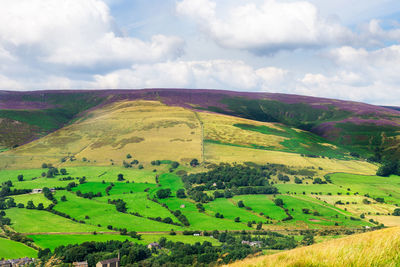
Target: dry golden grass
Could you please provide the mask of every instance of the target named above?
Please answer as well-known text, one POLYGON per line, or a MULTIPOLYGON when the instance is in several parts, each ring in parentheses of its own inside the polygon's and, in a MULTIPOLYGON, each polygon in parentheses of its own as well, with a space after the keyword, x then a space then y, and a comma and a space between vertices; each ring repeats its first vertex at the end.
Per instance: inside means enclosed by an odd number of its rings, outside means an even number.
POLYGON ((89 164, 104 165, 110 165, 112 160, 120 166, 128 153, 135 159, 144 162, 167 159, 181 161, 189 161, 194 158, 201 159, 201 126, 193 111, 178 107, 170 107, 154 101, 125 101, 111 104, 91 112, 84 118, 45 137, 25 145, 18 149, 0 154, 0 168, 9 167, 38 167, 44 162, 60 163, 61 158, 68 155, 74 155, 79 160, 72 162, 68 162, 63 165, 81 165, 84 157, 92 162, 89 164))
POLYGON ((293 250, 268 256, 263 256, 255 258, 246 259, 242 261, 234 263, 228 266, 234 267, 251 266, 271 266, 275 267, 284 266, 302 267, 313 266, 351 266, 370 267, 374 266, 379 267, 391 267, 400 266, 400 227, 395 227, 367 233, 355 235, 318 244, 307 247, 298 248, 293 250))
POLYGON ((211 144, 205 144, 205 157, 207 161, 214 162, 235 162, 239 163, 248 161, 263 164, 268 163, 283 164, 295 167, 307 168, 308 167, 314 167, 317 172, 319 166, 324 169, 318 172, 322 174, 337 172, 342 172, 358 174, 364 174, 368 175, 375 174, 377 169, 375 165, 362 161, 350 161, 333 159, 313 158, 303 157, 299 154, 276 151, 271 151, 232 146, 215 144, 211 144))
POLYGON ((278 127, 273 123, 266 123, 240 118, 231 116, 211 114, 212 113, 198 113, 204 125, 204 138, 207 140, 213 140, 225 143, 248 146, 255 145, 267 147, 274 147, 274 149, 281 149, 285 148, 280 143, 289 138, 287 138, 275 135, 267 135, 259 132, 243 130, 232 125, 237 124, 249 124, 258 126, 262 126, 262 125, 282 131, 282 129, 278 127))
MULTIPOLYGON (((335 195, 330 196, 328 195, 320 195, 316 196, 312 196, 333 205, 339 200, 345 203, 349 202, 349 204, 343 205, 337 205, 335 206, 342 209, 346 208, 350 212, 354 214, 359 215, 363 213, 367 214, 369 213, 374 214, 378 213, 383 214, 393 213, 396 206, 388 204, 378 203, 374 199, 363 196, 359 196, 335 195), (363 204, 363 199, 368 199, 372 204, 363 204), (358 204, 352 204, 356 202, 358 204)), ((389 225, 392 226, 394 225, 389 225)))
POLYGON ((369 215, 365 217, 368 219, 372 219, 379 222, 380 223, 384 224, 386 226, 391 227, 396 226, 400 226, 400 216, 379 215, 374 216, 369 215))

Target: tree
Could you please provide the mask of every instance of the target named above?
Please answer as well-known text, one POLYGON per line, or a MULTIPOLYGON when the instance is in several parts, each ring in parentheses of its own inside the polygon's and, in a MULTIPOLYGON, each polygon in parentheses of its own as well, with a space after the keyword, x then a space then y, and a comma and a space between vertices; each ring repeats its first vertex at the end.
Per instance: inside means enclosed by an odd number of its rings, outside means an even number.
POLYGON ((400 216, 400 208, 396 208, 393 213, 393 216, 400 216))
POLYGON ((156 192, 157 198, 162 199, 170 197, 171 193, 171 189, 167 188, 168 189, 161 189, 156 192))
POLYGON ((386 177, 392 174, 397 174, 398 170, 398 165, 399 165, 397 161, 386 161, 379 167, 376 174, 377 176, 381 176, 386 177))
POLYGON ((295 177, 294 182, 297 184, 302 184, 302 180, 297 177, 295 177))
POLYGON ((171 167, 175 169, 178 168, 179 164, 179 163, 175 161, 171 163, 171 167))
POLYGON ((238 202, 238 207, 242 208, 245 207, 245 206, 242 200, 241 200, 239 201, 238 202))
POLYGON ((237 217, 233 220, 236 222, 240 222, 240 217, 237 217))
POLYGON ((19 181, 23 181, 23 175, 21 174, 20 175, 19 174, 17 178, 18 180, 19 181))
POLYGON ((274 201, 275 205, 282 207, 283 207, 284 203, 282 199, 276 198, 274 201))
POLYGON ((179 189, 178 191, 177 189, 176 196, 179 198, 186 198, 185 190, 183 189, 179 189))
POLYGON ((127 154, 126 157, 128 159, 132 158, 131 154, 127 154))
POLYGON ((48 168, 48 165, 45 163, 43 163, 42 166, 42 168, 48 168))
POLYGON ((43 210, 44 208, 44 207, 43 203, 39 203, 37 207, 38 210, 43 210))
POLYGON ((125 180, 123 174, 119 173, 121 174, 118 174, 118 181, 124 181, 125 180))
POLYGON ((197 159, 192 159, 190 163, 190 166, 195 167, 199 165, 199 163, 197 159))
POLYGON ((31 200, 27 202, 26 208, 29 209, 35 209, 35 206, 32 200, 31 200))
POLYGON ((314 236, 310 234, 306 234, 303 238, 302 242, 300 242, 304 245, 310 245, 314 244, 314 236))
POLYGON ((259 222, 257 225, 257 228, 255 229, 260 230, 262 229, 262 222, 259 222))
POLYGON ((63 175, 66 175, 67 174, 67 170, 65 168, 61 168, 63 169, 60 169, 60 173, 63 175))
POLYGON ((67 202, 66 196, 64 194, 61 198, 61 201, 65 202, 66 200, 67 202))

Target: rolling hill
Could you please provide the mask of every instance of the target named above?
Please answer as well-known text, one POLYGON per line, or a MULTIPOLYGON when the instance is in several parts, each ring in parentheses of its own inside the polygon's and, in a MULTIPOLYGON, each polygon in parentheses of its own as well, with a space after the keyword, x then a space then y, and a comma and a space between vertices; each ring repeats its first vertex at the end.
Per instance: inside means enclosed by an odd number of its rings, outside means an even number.
MULTIPOLYGON (((105 258, 117 255, 116 249, 76 255, 86 245, 85 241, 104 242, 142 252, 141 260, 136 260, 128 250, 122 250, 123 262, 138 263, 149 266, 171 262, 175 264, 225 264, 248 256, 297 248, 292 251, 237 263, 263 265, 266 260, 274 265, 314 266, 327 256, 326 266, 333 266, 335 258, 342 265, 371 266, 397 261, 387 239, 391 235, 395 237, 391 242, 397 242, 396 228, 349 237, 307 247, 303 246, 348 235, 376 230, 389 226, 400 226, 399 206, 400 202, 400 176, 376 177, 381 156, 397 157, 399 148, 400 112, 394 109, 352 102, 282 94, 252 93, 210 90, 164 89, 134 90, 0 92, 0 233, 2 241, 25 249, 21 256, 38 256, 44 262, 62 252, 71 256, 58 259, 67 263, 88 260, 92 263, 100 254, 105 258), (159 253, 142 246, 157 240, 164 245, 159 253), (373 246, 383 246, 382 252, 373 250, 373 246), (334 249, 338 245, 344 246, 345 250, 334 249), (381 234, 383 242, 375 240, 381 234), (256 241, 259 246, 247 245, 256 241), (361 258, 357 254, 371 256, 361 258), (350 251, 353 256, 345 256, 350 251)), ((20 255, 8 250, 0 250, 0 259, 20 255)), ((104 245, 88 245, 99 249, 104 245)))
POLYGON ((301 129, 317 135, 335 144, 353 149, 352 151, 368 157, 374 156, 379 158, 382 153, 398 156, 399 151, 398 142, 398 137, 400 121, 400 111, 394 109, 353 102, 294 95, 263 93, 254 93, 213 90, 165 89, 146 89, 142 90, 69 91, 0 92, 0 114, 2 129, 12 129, 0 132, 1 140, 0 146, 4 149, 9 149, 33 140, 69 124, 85 115, 87 111, 95 110, 105 105, 121 101, 144 100, 159 101, 168 106, 182 107, 187 109, 199 111, 207 111, 264 122, 281 123, 286 126, 301 129))

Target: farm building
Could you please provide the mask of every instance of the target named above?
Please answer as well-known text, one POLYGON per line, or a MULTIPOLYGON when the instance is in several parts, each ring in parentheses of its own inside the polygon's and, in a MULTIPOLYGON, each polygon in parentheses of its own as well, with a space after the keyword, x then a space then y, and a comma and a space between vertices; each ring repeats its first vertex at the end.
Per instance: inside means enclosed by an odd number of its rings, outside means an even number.
POLYGON ((119 258, 114 258, 110 259, 101 261, 96 264, 96 267, 117 267, 121 266, 119 264, 119 258))

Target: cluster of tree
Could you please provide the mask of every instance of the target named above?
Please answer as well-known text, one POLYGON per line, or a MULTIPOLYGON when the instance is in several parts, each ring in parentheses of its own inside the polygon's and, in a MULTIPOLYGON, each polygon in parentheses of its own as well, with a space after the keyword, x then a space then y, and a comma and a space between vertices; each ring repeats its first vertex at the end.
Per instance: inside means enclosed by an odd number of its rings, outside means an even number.
POLYGON ((327 184, 327 182, 318 177, 313 180, 313 184, 327 184))
POLYGON ((3 211, 0 211, 0 226, 7 225, 11 225, 11 219, 4 216, 6 216, 6 215, 5 211, 1 210, 3 211))
POLYGON ((167 198, 171 196, 171 192, 172 193, 170 188, 165 188, 167 189, 158 189, 160 190, 156 191, 156 194, 157 198, 162 199, 163 199, 167 198))
POLYGON ((96 194, 92 192, 83 193, 79 190, 77 190, 76 193, 77 196, 79 197, 88 198, 86 199, 91 199, 95 197, 102 197, 102 196, 101 192, 96 193, 96 194))
POLYGON ((126 213, 127 209, 126 205, 127 203, 122 199, 112 200, 108 199, 108 203, 111 204, 115 205, 117 210, 118 211, 124 213, 126 213))
POLYGON ((177 210, 172 212, 175 217, 185 226, 190 226, 190 224, 187 218, 180 210, 177 210))
POLYGON ((138 165, 139 163, 139 161, 135 159, 136 160, 129 161, 131 162, 126 162, 124 159, 123 163, 123 167, 128 168, 132 168, 134 164, 135 165, 138 165))
POLYGON ((194 265, 201 266, 215 266, 218 262, 223 263, 227 263, 245 258, 249 255, 261 251, 257 248, 251 248, 238 242, 231 244, 227 244, 222 247, 213 247, 210 242, 196 243, 192 245, 180 242, 176 242, 167 241, 166 238, 160 238, 159 245, 163 248, 160 250, 155 249, 151 250, 145 246, 133 243, 128 241, 88 242, 78 245, 72 245, 56 247, 53 253, 48 249, 39 251, 39 256, 44 262, 51 257, 62 259, 64 263, 69 263, 83 261, 87 261, 90 266, 95 266, 97 262, 106 259, 117 257, 118 253, 121 257, 120 266, 190 266, 194 265))
POLYGON ((396 175, 400 175, 400 165, 399 161, 390 159, 387 160, 386 159, 378 169, 376 175, 380 176, 387 177, 393 174, 396 175))
POLYGON ((185 190, 183 189, 178 189, 176 193, 176 196, 179 198, 186 198, 185 190))
POLYGON ((400 208, 396 208, 393 213, 392 215, 395 216, 400 216, 400 208))
POLYGON ((46 198, 53 202, 53 204, 57 204, 57 201, 54 197, 51 191, 48 187, 44 187, 42 190, 43 193, 46 198))
POLYGON ((183 176, 182 179, 184 183, 195 184, 204 184, 207 190, 216 189, 222 189, 235 187, 248 186, 263 186, 268 184, 266 172, 259 168, 251 167, 243 165, 231 165, 226 163, 222 163, 218 165, 213 169, 211 171, 187 175, 183 176))
POLYGON ((77 187, 77 184, 75 182, 71 182, 67 185, 66 189, 67 191, 71 191, 73 189, 71 188, 77 187))

